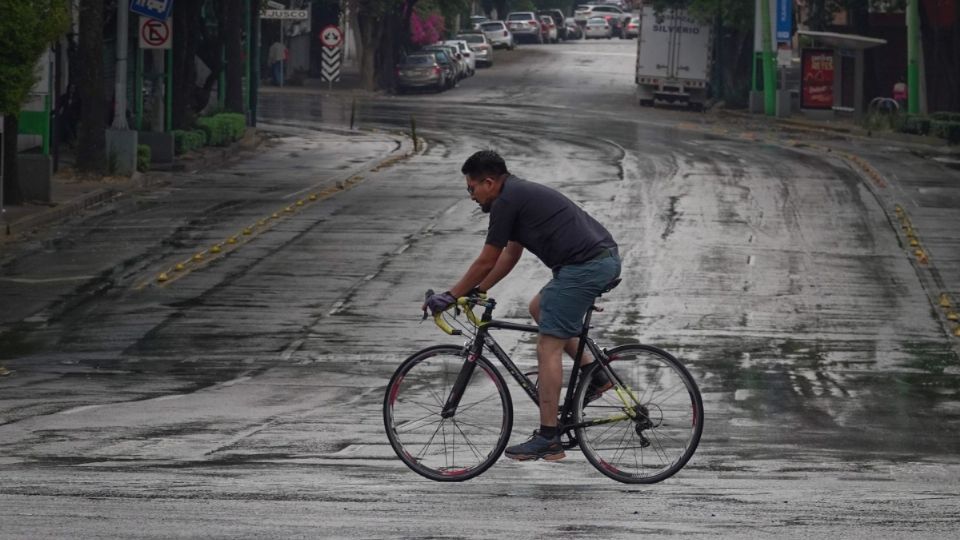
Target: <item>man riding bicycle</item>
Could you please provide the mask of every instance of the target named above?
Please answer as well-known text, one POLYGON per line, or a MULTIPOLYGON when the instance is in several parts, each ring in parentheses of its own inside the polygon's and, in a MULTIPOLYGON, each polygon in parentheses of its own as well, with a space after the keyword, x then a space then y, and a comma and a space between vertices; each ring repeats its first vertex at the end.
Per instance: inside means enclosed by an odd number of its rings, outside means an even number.
MULTIPOLYGON (((564 195, 549 187, 522 179, 509 173, 502 157, 490 150, 475 152, 461 167, 471 198, 490 216, 485 245, 461 279, 446 292, 430 296, 423 305, 434 313, 441 312, 472 291, 484 293, 506 276, 514 267, 526 248, 552 269, 553 277, 530 302, 529 311, 540 327, 537 348, 539 389, 540 427, 527 442, 506 448, 505 455, 518 460, 542 459, 557 460, 565 457, 557 428, 559 399, 562 382, 562 352, 575 357, 584 316, 599 294, 620 274, 621 264, 616 243, 607 229, 564 195)), ((590 390, 595 396, 610 387, 609 381, 594 381, 590 390)), ((581 364, 587 366, 594 359, 585 352, 581 364)))

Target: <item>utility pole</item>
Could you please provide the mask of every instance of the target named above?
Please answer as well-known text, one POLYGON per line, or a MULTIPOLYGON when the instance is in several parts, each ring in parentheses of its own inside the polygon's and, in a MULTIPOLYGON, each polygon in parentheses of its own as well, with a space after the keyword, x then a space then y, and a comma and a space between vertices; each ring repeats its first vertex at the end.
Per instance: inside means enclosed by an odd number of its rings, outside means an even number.
POLYGON ((768 116, 774 116, 776 112, 776 84, 775 61, 772 49, 771 23, 770 4, 769 0, 760 0, 760 12, 762 44, 763 51, 762 56, 762 69, 764 85, 764 96, 765 114, 768 116))
POLYGON ((908 91, 907 98, 908 112, 912 114, 920 113, 920 93, 919 58, 921 53, 919 7, 919 0, 908 0, 906 17, 907 29, 907 53, 908 57, 907 80, 908 91))

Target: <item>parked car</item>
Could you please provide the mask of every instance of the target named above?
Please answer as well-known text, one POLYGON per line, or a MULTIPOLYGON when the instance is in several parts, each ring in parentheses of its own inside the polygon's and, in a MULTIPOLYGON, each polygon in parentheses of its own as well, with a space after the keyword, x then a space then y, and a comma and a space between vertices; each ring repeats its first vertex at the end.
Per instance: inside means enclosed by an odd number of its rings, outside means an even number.
POLYGON ((465 60, 459 52, 456 47, 447 45, 436 45, 429 45, 422 48, 425 51, 441 51, 445 53, 453 64, 454 65, 455 81, 459 81, 467 77, 467 66, 465 60))
POLYGON ((493 63, 493 47, 484 33, 480 32, 474 33, 466 33, 457 35, 455 39, 466 41, 469 45, 470 49, 474 52, 476 64, 480 66, 492 67, 493 63))
POLYGON ((566 40, 583 39, 583 31, 580 25, 571 17, 565 19, 564 24, 566 31, 566 40))
POLYGON ((606 18, 601 16, 588 18, 584 27, 584 35, 587 40, 592 38, 599 39, 603 38, 611 39, 612 35, 612 31, 611 26, 606 18))
POLYGON ((567 40, 568 39, 566 28, 564 23, 565 17, 562 11, 558 9, 545 9, 537 12, 538 16, 549 15, 553 20, 557 30, 557 38, 561 40, 567 40))
POLYGON ((442 91, 449 86, 448 77, 448 71, 442 67, 434 53, 424 52, 426 53, 414 53, 407 56, 396 66, 397 84, 397 93, 402 93, 410 89, 419 88, 432 88, 438 92, 442 91))
POLYGON ((550 15, 542 15, 538 17, 541 24, 541 36, 544 43, 558 43, 558 31, 555 23, 550 15))
POLYGON ((623 29, 626 18, 630 17, 629 13, 624 13, 621 9, 613 5, 591 5, 578 5, 574 13, 574 17, 577 22, 581 24, 585 24, 586 20, 595 16, 602 16, 607 20, 611 27, 611 34, 623 38, 623 29))
POLYGON ((627 21, 624 30, 624 35, 627 39, 631 39, 639 37, 639 17, 635 16, 631 16, 627 21))
POLYGON ((478 30, 481 24, 490 20, 485 16, 480 15, 470 16, 470 27, 474 30, 478 30))
POLYGON ((472 50, 466 41, 457 39, 458 40, 449 40, 441 42, 440 44, 449 45, 456 47, 466 63, 467 69, 467 76, 473 76, 476 71, 476 58, 472 50))
POLYGON ((484 34, 494 48, 506 48, 512 51, 515 47, 515 41, 512 33, 503 21, 491 21, 480 24, 480 29, 484 34))
POLYGON ((533 12, 513 12, 508 14, 506 21, 509 29, 517 40, 524 39, 530 42, 539 43, 543 43, 543 38, 541 32, 541 25, 535 13, 533 12))
POLYGON ((450 52, 446 48, 437 46, 438 47, 424 47, 421 52, 431 53, 435 55, 437 62, 444 70, 447 74, 447 88, 454 88, 461 78, 459 64, 456 59, 451 56, 450 52))

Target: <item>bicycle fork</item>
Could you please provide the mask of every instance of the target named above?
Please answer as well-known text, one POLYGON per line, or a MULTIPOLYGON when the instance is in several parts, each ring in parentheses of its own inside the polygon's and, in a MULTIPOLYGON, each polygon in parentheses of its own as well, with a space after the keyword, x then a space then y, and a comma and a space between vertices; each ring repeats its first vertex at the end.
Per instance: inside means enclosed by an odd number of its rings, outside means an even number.
POLYGON ((447 419, 455 416, 461 399, 476 367, 476 363, 477 353, 470 351, 467 356, 441 412, 441 417, 447 419))

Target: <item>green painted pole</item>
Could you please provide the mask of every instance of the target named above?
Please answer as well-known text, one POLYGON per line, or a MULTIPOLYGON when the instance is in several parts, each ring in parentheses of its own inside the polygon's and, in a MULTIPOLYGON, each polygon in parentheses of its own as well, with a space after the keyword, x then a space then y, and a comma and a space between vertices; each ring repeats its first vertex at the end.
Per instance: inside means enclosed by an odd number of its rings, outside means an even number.
POLYGON ((776 107, 776 72, 775 59, 772 48, 771 24, 771 20, 769 0, 760 0, 761 10, 761 14, 762 48, 763 46, 762 59, 763 64, 762 67, 764 87, 764 92, 765 114, 769 116, 774 116, 776 107))
POLYGON ((907 98, 908 112, 912 114, 919 114, 920 104, 920 85, 919 68, 920 40, 919 8, 918 6, 919 0, 908 0, 907 7, 907 34, 908 60, 907 79, 908 93, 907 98))
POLYGON ((245 109, 248 114, 251 109, 250 100, 251 93, 249 88, 251 72, 251 64, 253 56, 251 26, 251 17, 250 0, 244 0, 245 8, 245 18, 244 22, 245 30, 246 61, 244 67, 244 84, 243 86, 245 109))
POLYGON ((138 131, 142 130, 143 104, 143 76, 144 54, 143 49, 138 47, 137 50, 135 65, 135 95, 134 99, 135 107, 135 129, 138 131))
POLYGON ((166 132, 169 132, 173 130, 172 121, 173 99, 173 53, 172 48, 166 50, 166 55, 165 77, 166 81, 165 102, 166 132))

